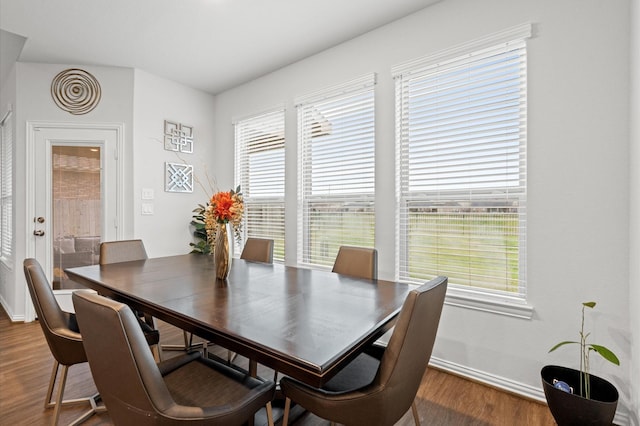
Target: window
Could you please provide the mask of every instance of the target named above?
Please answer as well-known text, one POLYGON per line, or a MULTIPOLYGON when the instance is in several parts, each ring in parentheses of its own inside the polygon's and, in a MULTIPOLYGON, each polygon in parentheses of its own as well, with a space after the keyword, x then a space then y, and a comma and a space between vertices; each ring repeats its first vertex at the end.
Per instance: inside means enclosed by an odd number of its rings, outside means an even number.
POLYGON ((12 246, 13 242, 12 208, 13 200, 12 169, 13 153, 13 129, 11 115, 11 108, 9 111, 0 122, 1 135, 0 154, 0 164, 1 168, 0 175, 0 257, 4 259, 10 259, 13 252, 12 246))
POLYGON ((244 229, 246 237, 268 238, 274 240, 274 260, 283 262, 285 257, 284 248, 284 211, 285 165, 284 109, 237 121, 235 125, 236 164, 236 181, 241 187, 245 204, 244 229))
POLYGON ((372 74, 347 83, 297 99, 299 151, 300 155, 299 196, 298 263, 319 266, 331 266, 341 245, 373 247, 375 222, 374 207, 375 176, 374 163, 374 90, 375 76, 372 74))
POLYGON ((525 278, 526 259, 526 47, 524 39, 530 29, 528 25, 523 31, 524 35, 495 43, 489 47, 467 46, 466 52, 458 50, 396 68, 397 139, 399 231, 398 235, 399 279, 419 283, 439 275, 449 276, 450 293, 469 298, 486 297, 509 301, 524 301, 526 294, 525 278))

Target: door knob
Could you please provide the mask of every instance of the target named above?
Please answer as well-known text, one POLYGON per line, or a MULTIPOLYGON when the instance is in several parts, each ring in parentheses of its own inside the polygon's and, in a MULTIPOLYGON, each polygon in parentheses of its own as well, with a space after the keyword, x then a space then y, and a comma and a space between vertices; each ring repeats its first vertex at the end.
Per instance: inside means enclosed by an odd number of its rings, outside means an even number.
POLYGON ((42 230, 34 230, 33 233, 36 236, 44 236, 45 232, 42 230))

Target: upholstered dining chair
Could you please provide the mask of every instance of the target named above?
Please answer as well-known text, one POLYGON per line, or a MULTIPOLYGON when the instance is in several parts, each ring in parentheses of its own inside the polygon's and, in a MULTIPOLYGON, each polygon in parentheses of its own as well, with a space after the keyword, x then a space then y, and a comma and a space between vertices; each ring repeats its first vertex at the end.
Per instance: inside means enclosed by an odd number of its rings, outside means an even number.
POLYGON ((54 407, 53 424, 57 426, 61 406, 89 403, 91 408, 71 424, 79 424, 95 413, 105 410, 104 406, 98 406, 96 400, 97 394, 86 398, 67 400, 63 400, 68 370, 70 366, 87 362, 87 358, 83 345, 83 340, 78 328, 74 314, 62 311, 54 295, 53 291, 41 266, 37 260, 31 258, 24 260, 23 267, 28 289, 40 324, 51 352, 54 358, 54 363, 45 401, 45 408, 54 407), (54 403, 51 400, 60 365, 63 366, 54 403))
POLYGON ((275 392, 275 384, 249 375, 236 369, 203 357, 200 352, 196 351, 155 363, 131 309, 126 305, 90 292, 77 291, 72 297, 79 325, 85 335, 84 345, 96 385, 115 424, 156 425, 173 425, 185 423, 193 425, 239 425, 249 421, 261 407, 266 407, 269 424, 273 425, 271 402, 275 392))
MULTIPOLYGON (((99 264, 104 265, 131 261, 144 260, 148 258, 143 241, 139 239, 133 239, 131 240, 122 240, 102 242, 99 248, 99 264)), ((136 311, 137 316, 140 320, 139 323, 149 344, 154 352, 154 356, 158 362, 163 358, 159 346, 159 333, 156 327, 153 317, 149 314, 136 311)))
POLYGON ((271 239, 248 237, 240 257, 242 259, 266 263, 273 263, 273 251, 274 241, 271 239))
POLYGON ((139 239, 134 239, 132 240, 122 240, 103 242, 100 245, 100 257, 99 261, 100 265, 125 262, 131 261, 144 260, 148 258, 143 241, 139 239))
POLYGON ((377 279, 377 250, 372 248, 367 248, 347 246, 341 246, 336 257, 332 271, 336 273, 369 279, 377 279))
POLYGON ((447 287, 448 277, 437 277, 409 293, 398 316, 394 331, 387 347, 378 353, 362 353, 321 388, 314 388, 286 376, 280 380, 280 385, 285 398, 285 409, 283 426, 287 424, 290 406, 292 400, 316 415, 334 422, 350 425, 392 425, 400 419, 411 406, 416 425, 420 423, 414 400, 431 355, 437 331, 447 287))

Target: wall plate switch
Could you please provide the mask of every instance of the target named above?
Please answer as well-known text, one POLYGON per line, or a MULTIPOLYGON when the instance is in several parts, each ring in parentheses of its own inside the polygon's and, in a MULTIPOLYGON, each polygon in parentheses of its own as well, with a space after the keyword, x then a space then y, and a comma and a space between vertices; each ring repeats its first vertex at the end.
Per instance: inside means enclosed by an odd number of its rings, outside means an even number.
POLYGON ((142 191, 142 199, 145 200, 150 200, 154 199, 154 190, 151 188, 143 188, 142 191))
POLYGON ((142 215, 153 215, 154 213, 154 204, 152 203, 142 203, 142 215))

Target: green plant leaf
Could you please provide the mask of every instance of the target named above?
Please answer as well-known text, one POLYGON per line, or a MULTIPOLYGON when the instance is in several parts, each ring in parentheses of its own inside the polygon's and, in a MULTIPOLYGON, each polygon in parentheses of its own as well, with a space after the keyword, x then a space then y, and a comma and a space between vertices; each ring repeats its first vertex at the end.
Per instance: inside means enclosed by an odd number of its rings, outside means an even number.
POLYGON ((595 351, 608 361, 616 365, 620 365, 620 362, 616 355, 610 350, 607 348, 603 346, 594 344, 590 344, 591 349, 595 351))
POLYGON ((573 341, 564 341, 557 344, 548 351, 551 352, 557 349, 562 346, 569 344, 579 344, 579 342, 573 341))
POLYGON ((594 308, 596 306, 596 302, 585 302, 584 301, 583 306, 591 308, 594 308))

